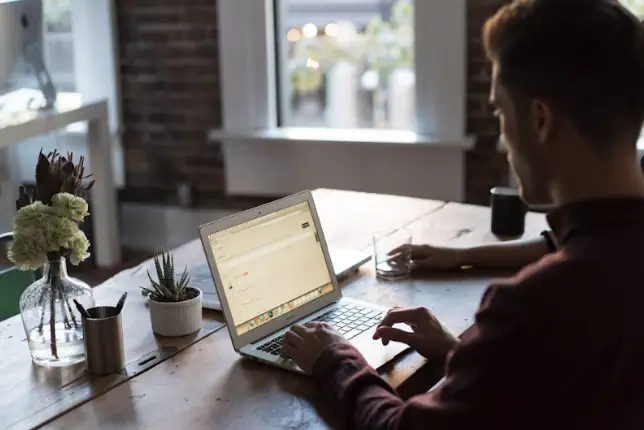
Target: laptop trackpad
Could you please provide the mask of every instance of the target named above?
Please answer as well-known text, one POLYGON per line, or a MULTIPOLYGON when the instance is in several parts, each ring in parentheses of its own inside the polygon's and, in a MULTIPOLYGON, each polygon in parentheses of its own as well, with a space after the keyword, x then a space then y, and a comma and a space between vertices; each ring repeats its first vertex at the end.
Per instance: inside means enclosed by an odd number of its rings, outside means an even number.
POLYGON ((391 361, 401 353, 409 348, 407 345, 395 342, 391 342, 385 347, 380 340, 373 340, 372 336, 375 331, 375 328, 351 339, 351 342, 363 355, 371 367, 377 369, 391 361))

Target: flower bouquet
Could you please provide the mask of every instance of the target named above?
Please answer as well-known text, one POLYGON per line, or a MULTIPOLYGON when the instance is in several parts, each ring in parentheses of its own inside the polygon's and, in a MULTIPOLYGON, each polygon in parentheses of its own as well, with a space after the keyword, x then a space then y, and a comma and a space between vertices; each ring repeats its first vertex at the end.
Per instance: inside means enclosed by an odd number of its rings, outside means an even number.
POLYGON ((36 168, 36 188, 22 186, 16 203, 17 211, 13 221, 14 242, 9 247, 8 256, 18 270, 43 270, 43 275, 24 291, 20 299, 20 310, 33 360, 37 364, 55 366, 72 364, 84 360, 83 334, 80 315, 73 303, 74 299, 87 308, 95 306, 92 291, 88 285, 67 275, 66 264, 67 259, 75 266, 89 257, 89 241, 79 226, 89 213, 85 198, 94 181, 83 184, 86 178, 83 157, 75 164, 71 152, 66 158, 56 151, 44 155, 41 150, 36 168))

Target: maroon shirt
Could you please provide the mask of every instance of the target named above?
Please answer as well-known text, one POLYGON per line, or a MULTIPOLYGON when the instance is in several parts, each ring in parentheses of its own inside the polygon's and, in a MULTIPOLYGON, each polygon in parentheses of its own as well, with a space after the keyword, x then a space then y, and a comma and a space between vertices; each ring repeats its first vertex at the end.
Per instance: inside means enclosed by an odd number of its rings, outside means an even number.
POLYGON ((526 430, 531 429, 644 429, 644 252, 644 198, 616 198, 576 203, 560 208, 547 216, 560 249, 520 271, 515 277, 491 285, 484 295, 473 327, 464 334, 459 345, 449 353, 443 383, 433 391, 404 401, 370 368, 357 350, 346 344, 331 345, 316 363, 313 377, 338 400, 350 428, 455 430, 462 429, 526 430))

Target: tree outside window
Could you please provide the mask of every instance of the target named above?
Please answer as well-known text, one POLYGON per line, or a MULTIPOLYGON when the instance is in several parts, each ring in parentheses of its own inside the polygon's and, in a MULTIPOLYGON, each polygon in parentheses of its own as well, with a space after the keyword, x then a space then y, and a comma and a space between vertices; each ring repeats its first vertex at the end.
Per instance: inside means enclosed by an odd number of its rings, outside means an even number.
POLYGON ((644 18, 644 0, 620 0, 623 5, 625 6, 640 18, 644 18))
MULTIPOLYGON (((285 52, 285 59, 280 66, 280 72, 288 78, 281 83, 290 87, 282 93, 282 103, 286 105, 286 117, 282 125, 312 127, 414 129, 415 111, 414 28, 414 6, 412 0, 379 1, 363 0, 352 3, 356 9, 351 11, 331 3, 317 16, 313 12, 309 17, 310 21, 293 23, 294 19, 283 19, 291 24, 280 29, 279 39, 285 52)), ((293 1, 282 0, 285 14, 293 11, 293 1)), ((323 0, 309 0, 308 4, 324 4, 323 0)))

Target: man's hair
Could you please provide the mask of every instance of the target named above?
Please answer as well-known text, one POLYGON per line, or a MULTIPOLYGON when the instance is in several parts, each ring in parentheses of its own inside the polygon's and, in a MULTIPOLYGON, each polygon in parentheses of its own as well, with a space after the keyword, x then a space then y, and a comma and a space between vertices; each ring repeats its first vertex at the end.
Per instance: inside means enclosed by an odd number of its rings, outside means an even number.
POLYGON ((615 138, 628 138, 635 141, 640 133, 644 117, 644 28, 639 20, 616 0, 517 0, 500 9, 483 27, 483 41, 487 55, 497 65, 499 81, 507 88, 513 101, 520 107, 527 107, 530 100, 541 99, 549 102, 570 121, 580 135, 605 149, 615 138))

